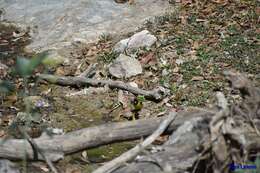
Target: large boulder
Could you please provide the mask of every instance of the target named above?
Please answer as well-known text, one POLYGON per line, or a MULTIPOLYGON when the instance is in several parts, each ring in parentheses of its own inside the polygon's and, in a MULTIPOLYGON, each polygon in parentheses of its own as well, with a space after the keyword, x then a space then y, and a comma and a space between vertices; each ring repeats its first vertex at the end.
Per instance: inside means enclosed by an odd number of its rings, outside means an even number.
POLYGON ((76 40, 82 42, 92 42, 98 39, 101 33, 119 34, 127 33, 133 31, 145 21, 145 20, 155 16, 161 15, 165 13, 169 7, 168 1, 162 0, 157 1, 153 0, 137 0, 133 6, 127 3, 121 4, 116 3, 112 0, 31 0, 0 0, 0 9, 4 9, 3 17, 0 15, 4 20, 12 21, 16 23, 20 23, 31 28, 30 33, 32 41, 27 50, 41 51, 51 49, 56 49, 65 48, 76 40))

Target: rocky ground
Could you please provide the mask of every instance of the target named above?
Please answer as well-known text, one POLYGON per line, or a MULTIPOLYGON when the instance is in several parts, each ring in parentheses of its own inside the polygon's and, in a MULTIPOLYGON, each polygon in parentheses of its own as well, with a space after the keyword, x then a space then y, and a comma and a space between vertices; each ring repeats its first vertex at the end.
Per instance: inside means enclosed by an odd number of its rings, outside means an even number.
MULTIPOLYGON (((91 78, 96 79, 103 79, 120 80, 142 89, 151 90, 160 86, 168 95, 161 101, 157 102, 147 99, 143 99, 143 108, 138 112, 139 116, 136 118, 144 119, 163 115, 170 110, 183 110, 192 107, 213 107, 215 91, 221 91, 228 96, 229 101, 234 102, 240 99, 239 95, 229 88, 222 72, 230 69, 245 73, 258 87, 260 83, 259 27, 259 1, 206 1, 194 3, 193 1, 186 0, 184 1, 171 1, 174 10, 163 15, 150 19, 136 31, 121 35, 111 34, 102 34, 97 42, 91 43, 76 43, 68 49, 57 52, 49 51, 48 56, 27 81, 12 74, 12 67, 15 67, 16 56, 22 56, 31 57, 31 53, 24 52, 23 48, 30 42, 29 32, 25 29, 17 30, 17 26, 1 21, 0 28, 1 32, 0 39, 0 63, 1 89, 13 82, 13 90, 8 94, 2 95, 0 110, 0 137, 22 137, 13 125, 14 121, 27 126, 29 134, 34 137, 39 136, 48 126, 60 131, 67 132, 112 121, 131 121, 132 114, 131 109, 132 105, 131 101, 135 96, 128 92, 116 89, 90 87, 86 88, 78 88, 56 85, 36 80, 35 74, 43 72, 63 76, 79 76, 89 67, 95 65, 94 72, 91 78), (24 119, 24 113, 31 114, 24 119)), ((83 151, 67 157, 56 165, 59 169, 69 173, 84 172, 90 172, 103 162, 107 161, 132 147, 136 142, 129 142, 110 145, 90 150, 83 151)), ((46 172, 50 171, 44 163, 29 164, 28 171, 46 172)), ((18 163, 23 167, 23 163, 18 163)))

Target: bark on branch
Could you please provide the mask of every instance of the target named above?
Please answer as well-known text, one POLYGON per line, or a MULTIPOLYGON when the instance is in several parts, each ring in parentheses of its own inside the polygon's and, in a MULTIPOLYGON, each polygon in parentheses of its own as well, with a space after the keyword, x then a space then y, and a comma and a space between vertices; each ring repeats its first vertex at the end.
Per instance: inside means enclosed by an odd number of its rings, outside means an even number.
POLYGON ((149 91, 137 88, 125 83, 121 81, 104 80, 100 80, 92 79, 81 77, 69 77, 59 76, 44 74, 40 74, 37 76, 41 79, 51 83, 65 86, 80 87, 88 86, 99 87, 103 87, 106 85, 110 87, 111 89, 115 88, 125 90, 130 92, 136 95, 142 95, 147 99, 159 101, 163 99, 166 95, 165 91, 160 88, 158 88, 149 91))
MULTIPOLYGON (((51 161, 56 161, 62 158, 64 154, 70 154, 84 149, 91 148, 115 142, 138 139, 149 135, 154 132, 161 122, 163 118, 153 118, 155 119, 140 120, 128 122, 123 122, 106 124, 98 126, 87 128, 76 131, 71 132, 63 135, 51 136, 53 137, 46 136, 42 136, 39 138, 35 138, 34 140, 39 149, 41 149, 50 160, 51 161)), ((0 139, 0 158, 17 159, 23 159, 25 153, 28 159, 35 160, 33 150, 31 146, 27 140, 21 139, 6 139, 8 140, 0 139)), ((190 112, 183 112, 179 113, 175 121, 169 125, 166 133, 170 133, 187 120, 196 117, 201 117, 208 118, 213 115, 208 112, 201 112, 194 111, 190 112)), ((38 152, 39 160, 44 160, 38 152)))

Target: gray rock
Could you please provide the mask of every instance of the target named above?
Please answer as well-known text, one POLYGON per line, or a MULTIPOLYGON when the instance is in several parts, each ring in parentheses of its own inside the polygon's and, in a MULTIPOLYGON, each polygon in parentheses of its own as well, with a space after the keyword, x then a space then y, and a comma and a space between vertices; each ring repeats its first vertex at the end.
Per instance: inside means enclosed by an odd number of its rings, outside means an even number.
POLYGON ((128 78, 134 76, 135 76, 142 73, 142 68, 140 62, 134 58, 127 56, 123 54, 120 54, 118 58, 110 65, 109 69, 109 73, 113 76, 119 78, 128 78))
POLYGON ((115 45, 114 47, 114 51, 119 53, 123 53, 126 49, 129 41, 129 38, 122 40, 115 45))
POLYGON ((20 173, 19 169, 18 168, 14 163, 10 161, 5 159, 1 159, 0 162, 0 172, 3 173, 20 173))
POLYGON ((133 31, 147 19, 159 15, 164 14, 169 7, 168 1, 160 0, 156 1, 152 0, 139 0, 135 2, 135 5, 129 5, 128 3, 122 4, 118 4, 111 0, 43 0, 0 0, 0 8, 3 8, 5 12, 1 18, 20 23, 31 27, 32 41, 28 48, 29 49, 39 51, 55 48, 56 49, 63 48, 64 44, 70 43, 74 40, 85 40, 89 42, 95 41, 103 33, 110 33, 112 34, 125 33, 133 31))
POLYGON ((121 53, 125 51, 125 50, 130 51, 136 50, 136 49, 144 47, 149 48, 157 41, 157 38, 148 31, 146 30, 144 30, 135 34, 129 38, 122 40, 115 45, 114 50, 116 52, 117 52, 121 53))
POLYGON ((127 49, 137 49, 141 47, 151 47, 157 40, 157 38, 148 31, 146 30, 144 30, 140 32, 133 35, 130 39, 128 43, 127 49))

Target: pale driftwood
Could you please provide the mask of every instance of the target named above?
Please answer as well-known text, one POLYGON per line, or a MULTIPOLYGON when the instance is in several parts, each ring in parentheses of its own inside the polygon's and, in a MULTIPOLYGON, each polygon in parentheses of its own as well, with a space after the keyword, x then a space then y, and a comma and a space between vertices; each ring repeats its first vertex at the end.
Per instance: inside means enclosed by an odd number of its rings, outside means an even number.
POLYGON ((128 161, 132 159, 138 155, 138 153, 139 153, 158 138, 173 121, 176 117, 177 116, 176 112, 171 112, 166 119, 165 118, 153 134, 148 137, 141 143, 130 150, 122 154, 122 155, 107 163, 93 172, 94 173, 109 173, 116 169, 123 164, 128 161))
POLYGON ((146 99, 150 99, 159 101, 163 99, 165 96, 165 94, 163 90, 159 88, 152 90, 149 91, 137 88, 130 85, 121 81, 106 80, 102 80, 92 79, 81 77, 69 77, 59 76, 44 74, 40 74, 37 76, 41 79, 51 83, 66 86, 81 87, 86 86, 101 87, 108 86, 112 89, 115 88, 125 90, 130 92, 136 95, 143 95, 146 99))
MULTIPOLYGON (((45 154, 51 161, 56 161, 62 158, 64 154, 70 154, 81 150, 95 147, 115 142, 138 139, 145 137, 149 135, 156 130, 163 118, 153 118, 155 119, 139 120, 128 122, 111 123, 93 127, 83 129, 76 131, 71 132, 63 135, 59 135, 51 137, 43 136, 39 138, 35 138, 34 140, 37 145, 45 154)), ((23 159, 26 151, 27 158, 32 160, 37 159, 33 156, 35 155, 31 146, 27 140, 21 139, 10 139, 6 140, 2 139, 0 141, 0 158, 17 159, 23 159)), ((174 122, 170 124, 166 132, 170 133, 187 120, 196 117, 203 117, 206 119, 214 115, 207 112, 190 111, 188 112, 182 112, 178 113, 178 116, 174 122)), ((39 160, 44 160, 38 152, 39 160)))

